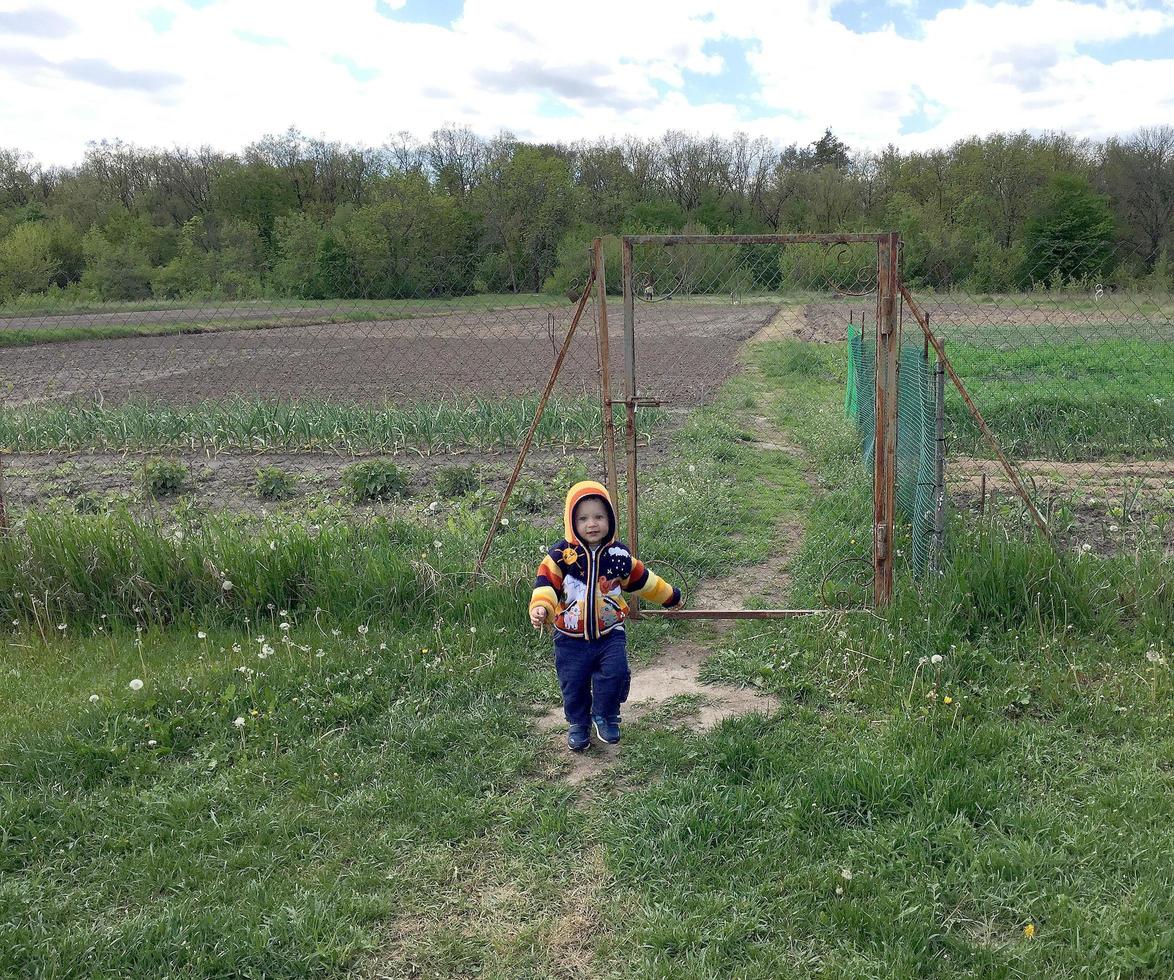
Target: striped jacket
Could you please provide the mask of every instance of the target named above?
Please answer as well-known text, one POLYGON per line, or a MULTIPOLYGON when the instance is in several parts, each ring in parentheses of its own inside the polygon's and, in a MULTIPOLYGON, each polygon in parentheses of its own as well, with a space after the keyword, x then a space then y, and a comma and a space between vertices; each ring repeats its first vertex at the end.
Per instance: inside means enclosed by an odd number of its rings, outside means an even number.
POLYGON ((631 592, 642 598, 671 608, 680 602, 680 591, 652 572, 615 536, 616 522, 614 508, 603 485, 593 481, 583 481, 572 487, 567 496, 564 511, 564 538, 549 548, 539 565, 529 607, 545 607, 555 630, 565 635, 593 641, 614 630, 622 630, 629 611, 621 591, 631 592), (609 531, 600 543, 590 547, 578 539, 573 526, 574 507, 586 497, 600 497, 609 518, 609 531))

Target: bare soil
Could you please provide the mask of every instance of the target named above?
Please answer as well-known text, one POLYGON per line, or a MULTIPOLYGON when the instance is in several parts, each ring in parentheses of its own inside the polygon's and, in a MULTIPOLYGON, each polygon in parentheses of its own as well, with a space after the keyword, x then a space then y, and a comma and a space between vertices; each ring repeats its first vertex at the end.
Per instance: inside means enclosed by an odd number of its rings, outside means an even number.
MULTIPOLYGON (((571 320, 571 308, 520 307, 494 311, 462 311, 446 315, 358 323, 314 324, 269 329, 56 343, 0 349, 2 405, 18 405, 72 397, 97 398, 109 405, 139 399, 178 405, 237 396, 277 400, 316 399, 362 403, 435 401, 443 397, 494 397, 539 393, 544 388, 571 320)), ((692 305, 664 303, 638 308, 636 354, 640 394, 691 406, 702 402, 735 370, 737 347, 771 317, 776 305, 692 305)), ((597 341, 594 322, 582 320, 560 374, 559 393, 598 392, 597 341)), ((616 391, 622 388, 624 358, 622 322, 611 324, 610 367, 616 391)))
MULTIPOLYGON (((176 496, 154 500, 143 492, 140 475, 147 454, 92 453, 76 454, 7 454, 4 458, 4 490, 9 509, 17 514, 56 501, 87 506, 121 503, 143 516, 165 513, 181 502, 203 510, 256 515, 283 511, 296 512, 324 499, 350 507, 358 514, 426 507, 433 501, 446 505, 436 494, 436 477, 444 467, 475 465, 480 469, 484 500, 496 505, 517 460, 516 448, 494 452, 463 451, 424 455, 407 450, 395 455, 377 453, 377 458, 391 458, 407 476, 409 492, 405 502, 378 504, 354 504, 345 490, 342 470, 367 456, 314 452, 241 454, 161 453, 184 464, 191 477, 176 496), (262 467, 278 467, 295 479, 295 493, 289 499, 277 502, 260 499, 256 487, 256 472, 262 467)), ((603 461, 597 448, 568 452, 531 448, 521 475, 551 489, 551 504, 540 516, 558 515, 561 490, 555 475, 577 461, 585 463, 596 477, 603 461)), ((640 466, 658 467, 667 457, 666 439, 639 446, 640 466)))
MULTIPOLYGON (((1035 504, 1061 543, 1084 551, 1085 546, 1101 555, 1122 554, 1143 543, 1174 556, 1174 462, 1151 460, 1129 462, 1025 460, 1017 462, 1016 471, 1035 504)), ((999 514, 1005 504, 1020 509, 1018 494, 999 461, 952 455, 947 462, 947 476, 952 505, 978 513, 999 514)))

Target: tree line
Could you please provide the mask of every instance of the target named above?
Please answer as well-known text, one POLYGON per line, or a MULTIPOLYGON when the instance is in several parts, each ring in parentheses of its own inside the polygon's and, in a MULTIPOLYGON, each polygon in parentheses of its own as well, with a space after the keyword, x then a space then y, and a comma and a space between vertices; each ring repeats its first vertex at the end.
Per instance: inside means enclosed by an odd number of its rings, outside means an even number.
MULTIPOLYGON (((26 153, 0 149, 0 302, 45 294, 63 301, 255 297, 352 298, 450 296, 484 292, 563 291, 582 271, 584 246, 596 235, 681 232, 760 233, 898 230, 905 240, 905 278, 924 287, 998 291, 1096 280, 1168 290, 1174 285, 1174 128, 1160 125, 1098 143, 1059 133, 996 133, 927 152, 854 151, 829 130, 809 144, 784 146, 742 133, 726 138, 671 131, 656 139, 603 139, 565 144, 530 144, 505 133, 486 139, 463 127, 444 126, 423 142, 401 132, 379 147, 354 146, 290 131, 265 137, 234 154, 204 148, 143 148, 117 141, 92 142, 76 167, 44 167, 26 153)), ((778 284, 779 271, 771 268, 761 282, 778 284)))

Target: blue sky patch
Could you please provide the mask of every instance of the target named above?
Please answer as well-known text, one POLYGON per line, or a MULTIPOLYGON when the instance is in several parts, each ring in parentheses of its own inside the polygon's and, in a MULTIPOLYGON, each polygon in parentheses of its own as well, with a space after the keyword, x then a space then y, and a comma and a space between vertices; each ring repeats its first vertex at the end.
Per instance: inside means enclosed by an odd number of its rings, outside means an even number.
POLYGON ((542 118, 562 118, 575 117, 580 114, 572 107, 562 100, 547 93, 543 93, 538 104, 537 113, 542 118))
POLYGON ((340 54, 336 54, 330 59, 332 63, 337 64, 345 68, 352 77, 358 81, 363 82, 369 81, 376 77, 379 73, 378 69, 363 67, 359 65, 351 58, 340 54))
POLYGON ((175 17, 175 12, 162 8, 155 8, 144 13, 145 18, 157 34, 163 34, 169 31, 173 24, 175 17))
POLYGON ((232 33, 241 40, 251 44, 268 47, 279 46, 288 46, 287 41, 279 37, 261 34, 241 29, 237 29, 232 33))
POLYGON ((1110 64, 1127 60, 1151 60, 1174 59, 1174 27, 1151 35, 1137 36, 1119 40, 1077 44, 1076 49, 1078 53, 1090 56, 1103 63, 1110 64))
POLYGON ((423 23, 448 28, 457 20, 463 12, 464 0, 409 0, 397 9, 382 0, 376 0, 375 7, 378 14, 393 20, 411 23, 423 23))
POLYGON ((194 9, 199 10, 212 5, 217 0, 182 0, 186 5, 194 9))
POLYGON ((703 54, 720 56, 723 61, 723 68, 716 76, 683 70, 684 85, 682 92, 691 105, 702 105, 712 103, 733 104, 744 110, 743 115, 751 118, 762 113, 758 100, 761 86, 747 59, 748 50, 759 48, 759 42, 727 38, 717 40, 707 41, 702 48, 703 54))

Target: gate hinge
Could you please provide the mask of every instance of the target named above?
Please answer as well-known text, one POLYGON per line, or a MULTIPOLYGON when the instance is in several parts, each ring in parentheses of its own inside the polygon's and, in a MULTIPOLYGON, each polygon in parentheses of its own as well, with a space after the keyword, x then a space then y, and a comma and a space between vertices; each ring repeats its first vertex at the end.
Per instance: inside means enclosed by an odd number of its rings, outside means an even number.
POLYGON ((882 561, 886 560, 888 556, 887 525, 883 524, 878 524, 874 526, 874 537, 876 557, 882 561))

